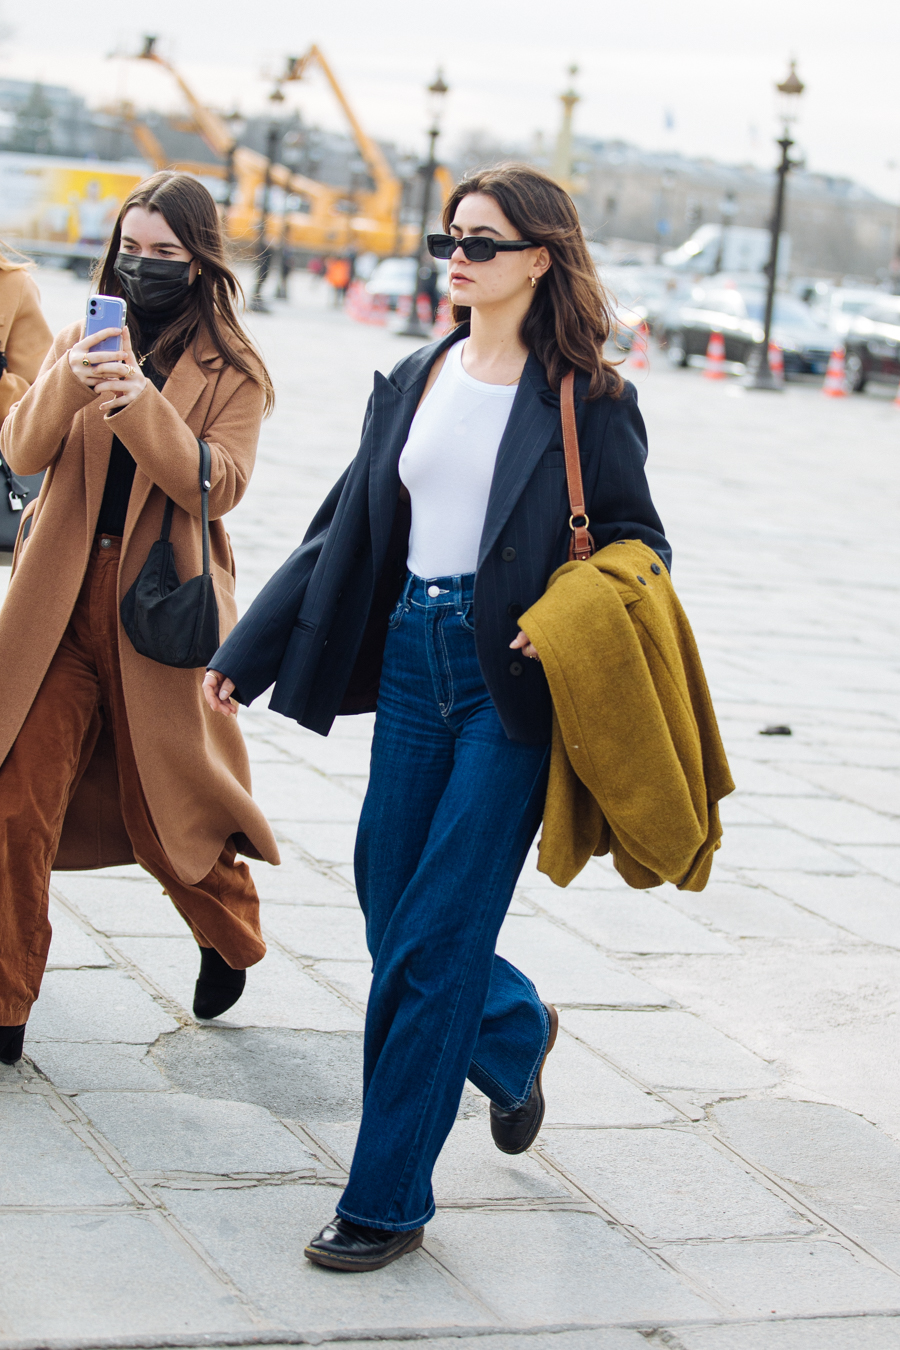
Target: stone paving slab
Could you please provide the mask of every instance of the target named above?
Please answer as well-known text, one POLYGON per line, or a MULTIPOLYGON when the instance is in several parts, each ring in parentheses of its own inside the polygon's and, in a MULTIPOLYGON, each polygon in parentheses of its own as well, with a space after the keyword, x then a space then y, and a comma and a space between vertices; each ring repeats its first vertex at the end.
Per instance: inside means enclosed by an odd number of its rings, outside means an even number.
POLYGON ((652 893, 627 890, 619 879, 617 891, 595 892, 587 896, 579 892, 554 890, 541 896, 540 905, 567 925, 608 950, 620 952, 673 952, 696 953, 727 952, 731 950, 727 940, 696 923, 652 893))
POLYGON ((6 1214, 0 1214, 0 1301, 3 1337, 10 1339, 39 1336, 91 1343, 94 1338, 249 1332, 257 1325, 230 1291, 191 1250, 151 1214, 6 1214))
POLYGON ((681 1129, 649 1129, 572 1131, 556 1130, 541 1145, 542 1151, 589 1187, 600 1203, 649 1240, 665 1241, 783 1235, 810 1232, 810 1224, 741 1168, 737 1162, 724 1156, 702 1138, 681 1129))
MULTIPOLYGON (((776 881, 767 882, 772 888, 720 881, 710 883, 703 892, 682 892, 667 887, 666 898, 668 902, 715 929, 737 938, 798 938, 807 941, 832 942, 835 935, 830 925, 782 897, 776 881)), ((836 882, 836 878, 809 878, 805 873, 791 873, 813 888, 823 880, 836 882)))
POLYGON ((143 879, 121 878, 102 873, 54 874, 54 888, 65 897, 67 903, 100 932, 112 937, 123 935, 184 936, 186 923, 155 880, 144 875, 143 879))
POLYGON ((602 1127, 655 1125, 674 1120, 677 1114, 670 1105, 618 1073, 585 1045, 562 1029, 559 1034, 555 1048, 547 1060, 543 1075, 544 1092, 547 1104, 545 1121, 547 1125, 582 1125, 602 1127))
MULTIPOLYGON (((438 1205, 462 1201, 477 1202, 520 1199, 570 1200, 570 1192, 533 1157, 527 1155, 511 1158, 499 1153, 491 1138, 486 1113, 482 1118, 457 1120, 438 1160, 434 1175, 434 1192, 438 1205)), ((358 1132, 358 1122, 317 1126, 317 1135, 342 1162, 345 1170, 349 1171, 358 1132)))
POLYGON ((726 1139, 748 1158, 783 1179, 842 1230, 865 1243, 885 1260, 900 1269, 900 1146, 860 1116, 834 1106, 820 1103, 765 1099, 725 1103, 716 1107, 714 1116, 726 1139))
POLYGON ((0 1155, 3 1161, 3 1178, 0 1184, 0 1204, 7 1206, 64 1206, 129 1205, 130 1196, 96 1157, 72 1132, 40 1094, 0 1093, 0 1155))
POLYGON ((148 1046, 116 1043, 85 1043, 69 1041, 45 1041, 32 1043, 30 1055, 36 1065, 62 1093, 111 1090, 125 1091, 136 1090, 160 1092, 168 1085, 148 1053, 148 1046))
POLYGON ((761 1058, 698 1018, 681 1011, 615 1011, 563 1010, 560 1023, 569 1031, 654 1087, 664 1089, 734 1090, 768 1086, 777 1082, 777 1072, 761 1058))
POLYGON ((361 1107, 362 1043, 361 1033, 330 1033, 297 1031, 283 1028, 228 1028, 219 1022, 181 1030, 177 1035, 162 1037, 151 1054, 170 1084, 203 1098, 226 1098, 254 1103, 287 1118, 314 1122, 358 1120, 361 1107))
POLYGON ((900 949, 900 887, 884 879, 868 875, 812 877, 805 873, 770 873, 766 880, 771 889, 847 931, 871 942, 900 949))
POLYGON ((650 985, 611 963, 592 943, 539 915, 520 916, 511 912, 503 923, 496 951, 522 970, 527 972, 544 1000, 557 1004, 644 1006, 660 1002, 658 992, 650 985))
POLYGON ((40 997, 33 1010, 28 1024, 30 1041, 90 1041, 150 1044, 161 1034, 176 1029, 178 1023, 160 1008, 143 988, 120 970, 49 970, 43 981, 40 997))
POLYGON ((670 1342, 674 1350, 894 1350, 900 1342, 900 1318, 864 1316, 855 1318, 812 1319, 789 1322, 769 1322, 712 1327, 678 1328, 676 1339, 670 1342))
POLYGON ((154 1094, 121 1092, 109 1093, 80 1093, 77 1104, 133 1168, 142 1171, 200 1172, 210 1174, 315 1172, 316 1160, 294 1135, 259 1106, 228 1100, 199 1098, 195 1095, 175 1092, 154 1094))
POLYGON ((303 905, 267 907, 264 919, 264 934, 268 940, 269 934, 293 954, 305 958, 346 960, 352 959, 370 963, 365 937, 365 922, 358 906, 352 908, 340 906, 328 907, 303 905))
POLYGON ((384 1269, 350 1279, 344 1272, 323 1271, 304 1260, 303 1249, 310 1237, 332 1217, 340 1191, 334 1187, 297 1184, 278 1187, 197 1191, 167 1190, 166 1205, 200 1241, 215 1261, 244 1288, 252 1291, 253 1301, 276 1324, 313 1330, 366 1328, 484 1326, 497 1322, 485 1306, 420 1252, 384 1269))
POLYGON ((597 1215, 575 1212, 470 1211, 441 1209, 429 1226, 427 1247, 502 1319, 536 1325, 611 1321, 657 1321, 664 1324, 668 1319, 708 1317, 712 1307, 686 1287, 672 1272, 597 1215))
MULTIPOLYGON (((218 1020, 219 1025, 240 1026, 276 1026, 331 1031, 361 1029, 362 1018, 333 994, 318 984, 285 955, 275 948, 267 953, 265 978, 260 979, 257 967, 249 968, 245 993, 237 1004, 218 1020)), ((127 938, 118 940, 119 948, 186 1010, 191 1007, 199 965, 196 943, 188 936, 179 938, 127 938)))
POLYGON ((736 1313, 754 1316, 770 1314, 809 1316, 827 1308, 830 1312, 900 1311, 900 1277, 858 1257, 834 1241, 819 1238, 808 1240, 724 1243, 666 1247, 665 1252, 684 1270, 706 1285, 715 1295, 731 1304, 736 1313))
POLYGON ((108 967, 113 963, 102 948, 57 904, 51 901, 49 911, 52 930, 51 954, 46 967, 50 970, 108 967))

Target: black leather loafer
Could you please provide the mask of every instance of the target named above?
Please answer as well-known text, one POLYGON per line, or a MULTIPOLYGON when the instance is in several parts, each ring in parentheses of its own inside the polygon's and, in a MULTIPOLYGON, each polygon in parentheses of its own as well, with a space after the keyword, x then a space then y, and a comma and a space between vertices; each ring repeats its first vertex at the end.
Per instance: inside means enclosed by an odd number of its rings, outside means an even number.
POLYGON ((377 1270, 393 1262, 401 1256, 422 1246, 424 1231, 423 1227, 410 1231, 398 1232, 362 1227, 337 1216, 306 1246, 304 1254, 311 1262, 328 1268, 356 1272, 377 1270))
POLYGON ((492 1101, 490 1105, 490 1120, 492 1137, 497 1147, 505 1153, 513 1155, 522 1153, 532 1146, 541 1128, 545 1111, 545 1102, 541 1083, 543 1070, 547 1057, 554 1046, 558 1031, 558 1013, 552 1005, 544 1004, 550 1023, 546 1051, 528 1099, 523 1105, 512 1110, 505 1110, 492 1101))
POLYGON ((233 1006, 242 995, 246 982, 246 971, 231 969, 214 948, 200 948, 201 958, 200 972, 195 987, 193 1010, 195 1017, 205 1020, 217 1017, 233 1006))

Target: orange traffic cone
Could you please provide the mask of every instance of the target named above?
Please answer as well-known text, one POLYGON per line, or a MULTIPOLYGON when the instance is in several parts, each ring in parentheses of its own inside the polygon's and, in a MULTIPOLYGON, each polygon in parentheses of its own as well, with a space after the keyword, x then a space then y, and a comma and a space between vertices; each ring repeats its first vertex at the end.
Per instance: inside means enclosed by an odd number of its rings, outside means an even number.
POLYGON ((770 340, 768 351, 769 363, 770 370, 777 383, 784 384, 784 363, 782 350, 778 344, 770 340))
POLYGON ((649 371, 648 346, 649 331, 646 324, 642 321, 634 331, 631 348, 628 360, 628 366, 633 371, 649 371))
POLYGON ((829 361, 823 388, 824 395, 833 398, 847 397, 847 391, 845 373, 845 355, 843 346, 836 346, 832 352, 829 361))
POLYGON ((715 331, 710 334, 706 355, 706 366, 703 377, 710 379, 721 379, 726 378, 725 361, 725 345, 723 335, 715 331))
POLYGON ((897 393, 893 402, 896 407, 900 408, 900 386, 898 386, 897 393))

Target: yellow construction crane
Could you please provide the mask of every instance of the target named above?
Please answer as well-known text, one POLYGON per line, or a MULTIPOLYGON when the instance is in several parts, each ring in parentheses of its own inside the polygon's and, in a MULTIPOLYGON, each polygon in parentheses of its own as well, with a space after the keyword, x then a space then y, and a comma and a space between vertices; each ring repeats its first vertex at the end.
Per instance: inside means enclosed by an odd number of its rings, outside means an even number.
POLYGON ((347 189, 303 176, 251 149, 238 144, 226 119, 202 103, 175 67, 156 51, 156 37, 147 36, 137 59, 151 61, 171 74, 190 108, 193 127, 224 165, 171 164, 152 131, 136 120, 132 109, 129 121, 136 143, 157 167, 178 167, 190 172, 225 178, 233 182, 233 198, 224 209, 229 238, 250 248, 255 246, 260 234, 260 192, 267 181, 300 200, 301 209, 285 213, 268 212, 264 236, 272 242, 285 238, 289 245, 323 252, 370 251, 380 255, 413 253, 418 245, 418 230, 399 221, 402 187, 378 145, 365 133, 324 56, 314 44, 303 57, 288 59, 284 74, 276 80, 277 98, 284 83, 301 79, 314 61, 319 65, 345 115, 373 183, 373 191, 359 191, 351 197, 347 189))

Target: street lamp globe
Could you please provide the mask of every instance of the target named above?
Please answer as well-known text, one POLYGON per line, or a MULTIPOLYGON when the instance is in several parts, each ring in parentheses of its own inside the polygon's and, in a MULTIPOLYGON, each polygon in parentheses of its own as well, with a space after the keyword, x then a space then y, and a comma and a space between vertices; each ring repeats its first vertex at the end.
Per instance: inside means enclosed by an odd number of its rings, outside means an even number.
POLYGON ((444 80, 442 68, 439 67, 434 81, 427 88, 428 104, 427 104, 430 123, 432 127, 439 129, 444 106, 444 99, 449 91, 449 87, 444 80))
POLYGON ((789 127, 798 117, 798 100, 806 87, 797 74, 795 60, 791 60, 788 74, 785 80, 775 86, 779 97, 779 111, 785 128, 789 127))

